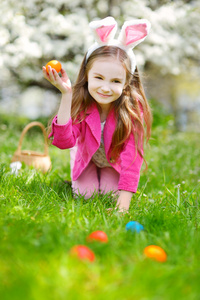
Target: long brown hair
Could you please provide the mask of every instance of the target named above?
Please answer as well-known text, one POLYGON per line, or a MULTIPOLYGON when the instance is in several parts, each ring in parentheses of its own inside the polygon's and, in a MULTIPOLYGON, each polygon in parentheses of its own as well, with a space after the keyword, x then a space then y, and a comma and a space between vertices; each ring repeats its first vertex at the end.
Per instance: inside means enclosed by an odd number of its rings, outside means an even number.
MULTIPOLYGON (((130 60, 125 51, 115 46, 102 46, 93 52, 86 62, 86 56, 85 56, 82 63, 77 79, 73 87, 72 105, 71 112, 71 117, 74 123, 78 121, 82 121, 85 117, 89 106, 93 103, 96 103, 88 91, 88 83, 87 78, 88 72, 92 66, 93 62, 98 58, 103 57, 112 57, 119 60, 126 70, 126 83, 121 96, 112 104, 112 108, 114 108, 116 119, 116 128, 112 138, 112 151, 111 156, 116 160, 119 156, 125 144, 131 133, 134 135, 136 151, 143 157, 143 147, 145 137, 147 142, 150 137, 151 131, 152 117, 151 110, 147 100, 145 94, 137 68, 133 75, 131 72, 130 60), (144 115, 142 120, 141 112, 144 115), (79 112, 83 113, 81 117, 79 112), (142 123, 144 118, 144 124, 142 123)), ((100 110, 100 108, 97 104, 98 109, 100 110)))

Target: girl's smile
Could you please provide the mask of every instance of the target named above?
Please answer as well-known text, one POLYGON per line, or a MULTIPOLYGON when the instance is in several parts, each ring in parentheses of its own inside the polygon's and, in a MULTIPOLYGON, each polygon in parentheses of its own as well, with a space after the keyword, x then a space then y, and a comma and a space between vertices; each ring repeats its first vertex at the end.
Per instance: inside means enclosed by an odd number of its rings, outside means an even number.
POLYGON ((97 92, 100 96, 106 98, 111 97, 111 95, 104 94, 97 92))
POLYGON ((90 94, 94 99, 101 107, 103 111, 108 111, 111 105, 111 103, 118 99, 121 95, 126 81, 126 72, 120 61, 117 60, 111 57, 99 58, 95 60, 91 68, 88 72, 88 89, 90 94))

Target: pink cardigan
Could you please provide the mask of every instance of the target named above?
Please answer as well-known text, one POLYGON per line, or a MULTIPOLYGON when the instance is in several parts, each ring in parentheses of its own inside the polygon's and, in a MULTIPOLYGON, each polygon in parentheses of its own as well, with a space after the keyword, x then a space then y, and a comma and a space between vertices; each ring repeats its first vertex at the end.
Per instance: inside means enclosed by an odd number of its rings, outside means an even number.
MULTIPOLYGON (((77 180, 80 175, 90 162, 94 153, 96 152, 100 145, 101 137, 101 132, 100 115, 95 103, 88 109, 86 117, 83 121, 77 124, 72 124, 71 117, 65 125, 61 125, 57 124, 57 115, 52 122, 52 131, 48 138, 54 137, 52 144, 61 149, 68 149, 77 145, 78 149, 76 155, 74 166, 72 173, 72 179, 73 181, 77 180)), ((109 163, 120 175, 118 186, 118 190, 124 190, 136 193, 140 176, 140 171, 143 160, 141 156, 137 153, 136 158, 135 157, 135 146, 133 133, 125 143, 119 158, 116 162, 110 157, 112 137, 115 129, 116 123, 114 112, 113 109, 109 114, 106 121, 104 129, 104 143, 106 156, 109 163)))

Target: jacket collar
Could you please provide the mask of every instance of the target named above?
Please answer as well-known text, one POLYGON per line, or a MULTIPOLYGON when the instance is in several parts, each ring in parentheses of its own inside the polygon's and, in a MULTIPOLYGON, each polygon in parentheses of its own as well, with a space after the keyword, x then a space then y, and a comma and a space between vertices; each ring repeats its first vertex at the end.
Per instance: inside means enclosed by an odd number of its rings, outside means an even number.
POLYGON ((87 109, 85 121, 88 125, 93 135, 97 141, 100 146, 101 135, 101 131, 100 116, 100 115, 96 105, 94 104, 93 104, 87 109))
MULTIPOLYGON (((101 135, 101 126, 100 115, 96 104, 94 102, 87 110, 86 117, 85 121, 89 126, 91 130, 93 135, 100 145, 101 135)), ((105 151, 107 154, 109 150, 112 142, 112 137, 115 130, 116 124, 116 120, 114 110, 113 108, 109 113, 107 117, 104 129, 104 143, 105 151)))
POLYGON ((107 141, 104 143, 105 151, 108 155, 108 152, 111 146, 112 141, 112 137, 116 127, 116 120, 114 110, 113 108, 109 113, 107 119, 106 118, 106 123, 104 129, 104 141, 107 141))

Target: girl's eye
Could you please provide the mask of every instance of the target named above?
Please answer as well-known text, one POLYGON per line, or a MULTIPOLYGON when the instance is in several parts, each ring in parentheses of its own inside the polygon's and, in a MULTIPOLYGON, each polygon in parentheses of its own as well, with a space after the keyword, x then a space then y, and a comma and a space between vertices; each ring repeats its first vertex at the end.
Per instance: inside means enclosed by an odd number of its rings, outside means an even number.
POLYGON ((102 77, 98 76, 97 76, 94 78, 102 80, 102 77))
POLYGON ((117 83, 122 83, 118 80, 115 80, 112 82, 117 83))

